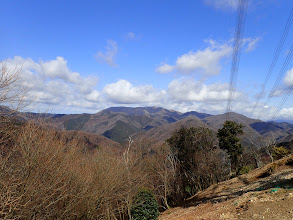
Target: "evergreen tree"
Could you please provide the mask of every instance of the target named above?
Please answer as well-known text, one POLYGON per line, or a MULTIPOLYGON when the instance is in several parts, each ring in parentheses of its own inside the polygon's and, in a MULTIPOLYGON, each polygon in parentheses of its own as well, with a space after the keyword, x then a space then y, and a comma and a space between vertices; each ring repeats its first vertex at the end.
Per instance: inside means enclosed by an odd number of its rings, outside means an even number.
POLYGON ((142 189, 136 196, 132 205, 131 210, 131 215, 133 220, 157 220, 159 216, 159 208, 158 203, 156 199, 151 191, 147 189, 142 189))
POLYGON ((226 150, 230 158, 231 164, 234 167, 235 171, 238 167, 239 157, 243 152, 243 147, 238 136, 244 133, 243 130, 244 126, 241 124, 237 124, 236 122, 226 120, 222 128, 218 130, 217 136, 219 140, 219 147, 224 150, 226 150))

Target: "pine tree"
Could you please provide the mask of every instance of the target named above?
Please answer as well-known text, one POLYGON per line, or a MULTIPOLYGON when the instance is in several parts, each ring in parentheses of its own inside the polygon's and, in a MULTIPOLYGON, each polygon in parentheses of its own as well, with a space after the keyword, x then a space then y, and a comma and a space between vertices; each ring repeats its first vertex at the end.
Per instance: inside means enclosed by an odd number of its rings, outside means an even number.
POLYGON ((218 132, 217 136, 219 140, 219 147, 224 150, 226 150, 230 158, 231 164, 234 167, 235 171, 238 167, 239 160, 239 156, 243 153, 243 147, 238 136, 239 135, 243 134, 243 127, 245 127, 241 124, 237 124, 236 122, 226 120, 222 128, 218 130, 218 132))

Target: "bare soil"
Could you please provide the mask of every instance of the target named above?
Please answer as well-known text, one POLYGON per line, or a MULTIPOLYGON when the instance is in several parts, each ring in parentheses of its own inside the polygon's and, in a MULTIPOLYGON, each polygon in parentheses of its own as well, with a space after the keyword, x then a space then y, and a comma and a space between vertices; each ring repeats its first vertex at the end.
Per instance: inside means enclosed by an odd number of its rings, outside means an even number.
POLYGON ((161 220, 170 219, 186 220, 193 219, 215 220, 218 219, 275 219, 282 220, 293 219, 293 157, 292 155, 253 171, 246 174, 212 186, 205 190, 198 193, 185 201, 185 204, 181 207, 173 208, 164 212, 160 217, 161 220))

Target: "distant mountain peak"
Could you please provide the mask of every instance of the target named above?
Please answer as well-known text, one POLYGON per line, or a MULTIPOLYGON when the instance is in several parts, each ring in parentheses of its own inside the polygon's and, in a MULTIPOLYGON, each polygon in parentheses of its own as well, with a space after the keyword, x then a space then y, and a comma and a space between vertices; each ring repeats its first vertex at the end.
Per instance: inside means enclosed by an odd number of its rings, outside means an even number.
POLYGON ((111 107, 101 111, 101 112, 105 111, 109 111, 119 113, 125 113, 131 115, 145 115, 162 113, 162 114, 167 112, 168 113, 176 113, 177 115, 181 115, 182 113, 172 110, 173 111, 164 108, 155 106, 139 107, 129 107, 122 106, 118 107, 111 107))
POLYGON ((191 112, 187 112, 182 115, 184 117, 186 117, 190 115, 195 116, 201 119, 203 119, 207 117, 212 116, 212 115, 204 113, 200 113, 195 111, 189 111, 191 112))

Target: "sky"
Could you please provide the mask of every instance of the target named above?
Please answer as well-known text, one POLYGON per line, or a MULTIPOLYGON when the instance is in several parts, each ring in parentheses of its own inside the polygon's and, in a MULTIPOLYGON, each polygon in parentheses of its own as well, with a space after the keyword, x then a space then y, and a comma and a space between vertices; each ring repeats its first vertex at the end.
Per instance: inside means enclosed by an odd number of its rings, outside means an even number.
MULTIPOLYGON (((11 69, 18 68, 22 70, 21 83, 28 91, 24 99, 34 103, 30 110, 37 112, 49 111, 53 113, 95 113, 106 108, 116 106, 157 106, 181 112, 195 111, 213 114, 225 113, 229 94, 229 86, 238 0, 82 0, 49 0, 45 1, 31 0, 2 0, 0 18, 1 31, 0 40, 0 62, 11 69)), ((293 119, 293 98, 290 96, 284 105, 279 105, 293 82, 293 60, 289 61, 269 102, 266 100, 281 70, 293 41, 293 30, 290 30, 273 71, 258 105, 254 108, 256 103, 293 5, 292 0, 249 0, 246 21, 243 35, 241 53, 234 99, 231 106, 232 111, 254 118, 265 120, 275 119, 288 121, 293 119)))

